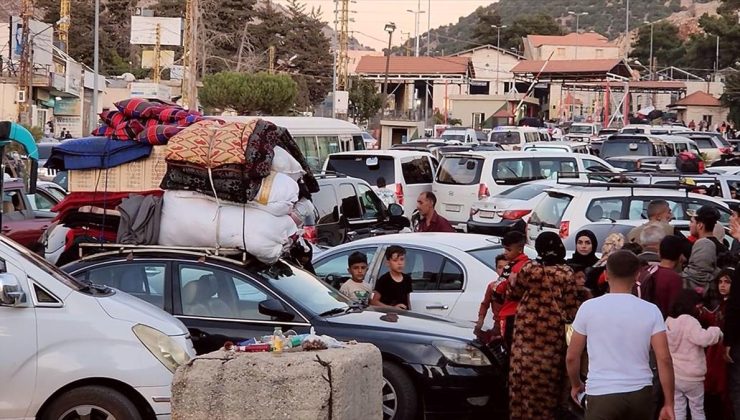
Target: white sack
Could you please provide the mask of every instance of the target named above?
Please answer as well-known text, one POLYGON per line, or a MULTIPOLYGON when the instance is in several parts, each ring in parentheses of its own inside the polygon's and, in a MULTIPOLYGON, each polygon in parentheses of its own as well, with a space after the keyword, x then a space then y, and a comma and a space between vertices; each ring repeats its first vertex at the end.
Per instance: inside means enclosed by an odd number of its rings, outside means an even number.
POLYGON ((285 174, 291 177, 294 181, 298 181, 305 173, 302 168, 299 162, 284 149, 276 146, 274 149, 274 157, 271 169, 274 172, 285 174))
POLYGON ((164 193, 159 241, 160 245, 169 246, 210 247, 222 247, 243 249, 261 261, 267 263, 273 263, 277 261, 285 246, 290 245, 290 237, 297 232, 297 227, 290 216, 274 216, 261 210, 222 202, 220 208, 217 203, 208 197, 195 192, 170 190, 164 193))
POLYGON ((254 201, 251 201, 246 204, 249 207, 256 208, 267 212, 275 216, 285 216, 290 214, 294 205, 298 200, 299 187, 296 181, 286 174, 272 172, 269 176, 263 179, 261 187, 254 201))

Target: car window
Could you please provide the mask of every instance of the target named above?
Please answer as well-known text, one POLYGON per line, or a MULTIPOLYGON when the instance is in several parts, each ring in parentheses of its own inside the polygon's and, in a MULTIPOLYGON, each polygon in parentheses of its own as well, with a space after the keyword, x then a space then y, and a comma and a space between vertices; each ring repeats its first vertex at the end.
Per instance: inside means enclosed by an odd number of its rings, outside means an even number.
POLYGON ((459 185, 470 185, 479 184, 481 177, 482 169, 485 161, 483 159, 451 156, 443 158, 437 177, 437 182, 444 184, 459 185))
POLYGON ((533 211, 529 223, 545 227, 556 228, 560 228, 560 223, 566 210, 574 197, 568 195, 555 193, 550 193, 541 200, 533 211))
POLYGON ((370 134, 366 133, 361 134, 363 135, 354 135, 352 138, 353 150, 365 150, 365 145, 364 141, 366 138, 369 140, 374 141, 374 139, 370 134), (367 134, 367 138, 365 135, 367 134))
POLYGON ((603 144, 600 156, 603 157, 630 156, 651 156, 656 155, 650 142, 639 142, 617 141, 607 141, 603 144))
POLYGON ((573 159, 538 159, 539 173, 538 178, 551 179, 555 179, 558 173, 561 178, 568 178, 577 177, 576 172, 577 172, 576 161, 573 159))
POLYGON ((499 131, 497 132, 492 132, 489 141, 498 143, 502 145, 507 145, 518 144, 522 143, 521 138, 521 133, 514 131, 499 131))
POLYGON ((622 198, 603 198, 601 199, 595 199, 591 201, 587 210, 586 215, 587 219, 594 222, 604 219, 608 219, 617 220, 621 219, 622 209, 624 205, 624 202, 622 198))
POLYGON ((381 204, 380 200, 371 188, 364 184, 356 184, 358 195, 362 209, 362 217, 366 220, 371 220, 378 219, 380 215, 381 204))
POLYGON ((725 226, 729 225, 731 212, 729 210, 723 207, 711 202, 697 199, 690 199, 687 203, 687 212, 692 214, 704 205, 708 205, 716 208, 719 212, 721 217, 719 221, 725 226))
POLYGON ((315 137, 311 136, 300 136, 294 138, 305 158, 310 167, 313 171, 320 172, 321 170, 321 159, 320 159, 315 137))
MULTIPOLYGON (((413 291, 427 291, 438 290, 442 267, 445 259, 442 255, 428 251, 415 249, 411 248, 407 248, 406 259, 406 271, 411 277, 412 281, 413 291)), ((386 264, 382 265, 379 275, 382 275, 388 272, 388 268, 386 264)), ((449 276, 447 281, 451 283, 449 276)), ((462 283, 462 277, 458 280, 462 283)))
POLYGON ((57 201, 55 200, 43 191, 37 190, 36 194, 34 195, 34 199, 36 207, 35 208, 36 210, 49 211, 56 205, 57 201))
POLYGON ((730 198, 734 199, 738 199, 740 191, 740 181, 736 181, 728 180, 727 183, 731 196, 730 198))
POLYGON ((350 276, 348 272, 348 258, 353 252, 358 252, 366 256, 368 264, 372 264, 375 255, 377 251, 377 247, 370 247, 368 248, 354 249, 338 253, 320 260, 313 265, 317 276, 324 281, 338 289, 345 281, 349 280, 350 276), (328 276, 333 276, 332 281, 327 280, 328 276))
POLYGON ((525 141, 528 143, 532 143, 537 142, 540 140, 537 132, 526 132, 525 135, 525 141))
POLYGON ((495 270, 495 260, 496 256, 502 253, 502 246, 494 246, 492 247, 482 248, 469 251, 466 252, 475 258, 479 261, 487 266, 493 270, 495 270))
POLYGON ((584 170, 591 172, 611 172, 612 170, 601 163, 595 160, 589 159, 583 159, 584 170))
POLYGON ((357 193, 352 183, 341 183, 338 188, 340 204, 341 214, 348 219, 362 219, 362 210, 357 193))
POLYGON ((628 216, 630 220, 634 220, 647 219, 647 209, 650 202, 656 199, 659 199, 667 201, 672 212, 674 218, 678 220, 686 220, 683 208, 683 204, 681 202, 668 199, 664 197, 633 197, 630 199, 628 216))
POLYGON ((439 279, 439 283, 438 290, 462 290, 463 288, 464 276, 462 268, 455 262, 449 259, 445 259, 442 268, 439 279))
POLYGON ((714 143, 711 139, 705 138, 695 138, 694 140, 696 143, 699 149, 707 149, 716 148, 715 144, 714 143))
POLYGON ((401 164, 403 176, 407 185, 420 184, 431 184, 434 177, 432 167, 427 157, 423 156, 422 157, 414 158, 410 160, 404 161, 401 164))
POLYGON ((390 156, 356 155, 335 155, 329 157, 326 170, 331 171, 362 179, 371 185, 376 185, 378 178, 383 177, 388 184, 396 183, 395 164, 394 158, 390 156))
POLYGON ((324 150, 329 154, 341 152, 341 148, 339 138, 336 136, 318 136, 317 138, 320 146, 324 146, 324 150))
POLYGON ((127 262, 119 265, 108 265, 92 269, 84 273, 84 280, 96 284, 112 287, 146 301, 160 308, 164 308, 166 264, 162 263, 127 262))
POLYGON ((266 293, 256 286, 254 281, 214 267, 201 265, 181 264, 178 270, 182 315, 240 319, 271 320, 270 316, 260 314, 258 310, 258 303, 269 298, 266 293))
POLYGON ((502 184, 516 185, 516 184, 536 179, 534 164, 534 160, 530 159, 506 159, 504 160, 498 160, 494 161, 493 170, 494 179, 497 183, 502 184))
POLYGON ((335 187, 332 185, 321 185, 319 191, 312 194, 312 201, 317 210, 319 215, 318 224, 329 224, 338 222, 338 211, 335 187))

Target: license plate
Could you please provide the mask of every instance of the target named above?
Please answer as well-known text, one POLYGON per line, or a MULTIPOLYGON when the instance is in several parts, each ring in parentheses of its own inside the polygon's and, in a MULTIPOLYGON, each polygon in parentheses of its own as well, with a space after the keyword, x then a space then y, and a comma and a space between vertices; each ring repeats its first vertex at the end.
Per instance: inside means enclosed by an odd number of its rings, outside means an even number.
POLYGON ((460 205, 451 205, 449 204, 445 207, 447 211, 454 212, 461 212, 462 208, 462 206, 460 205))
POLYGON ((491 211, 480 211, 478 214, 480 218, 488 219, 492 219, 495 218, 496 214, 495 212, 491 211))

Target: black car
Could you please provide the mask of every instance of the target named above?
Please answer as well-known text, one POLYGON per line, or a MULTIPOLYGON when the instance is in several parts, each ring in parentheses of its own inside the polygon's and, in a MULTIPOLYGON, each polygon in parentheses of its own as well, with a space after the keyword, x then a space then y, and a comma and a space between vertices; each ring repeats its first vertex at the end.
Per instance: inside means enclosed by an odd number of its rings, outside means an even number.
POLYGON ((202 354, 219 349, 227 340, 235 342, 271 334, 275 327, 307 334, 313 326, 317 334, 324 334, 340 339, 371 343, 379 348, 383 357, 383 410, 385 419, 415 419, 423 413, 428 418, 481 418, 506 413, 506 375, 491 350, 474 340, 471 326, 458 324, 439 318, 411 312, 358 307, 312 275, 282 262, 269 266, 245 263, 240 258, 217 256, 207 250, 142 249, 134 247, 88 256, 62 269, 84 282, 106 285, 131 294, 163 309, 181 320, 189 329, 197 353, 202 354))
POLYGON ((311 196, 317 213, 315 219, 317 243, 322 246, 334 246, 357 239, 388 233, 396 233, 405 227, 409 227, 410 223, 403 215, 403 207, 393 204, 387 208, 369 185, 363 180, 338 174, 324 173, 316 176, 321 190, 311 196))

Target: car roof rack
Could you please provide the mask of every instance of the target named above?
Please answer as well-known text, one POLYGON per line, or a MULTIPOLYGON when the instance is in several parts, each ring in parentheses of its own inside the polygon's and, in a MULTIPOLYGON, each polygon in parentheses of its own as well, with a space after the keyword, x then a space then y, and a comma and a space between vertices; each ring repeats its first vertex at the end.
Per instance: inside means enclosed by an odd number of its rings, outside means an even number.
MULTIPOLYGON (((602 172, 558 172, 556 180, 558 184, 570 186, 597 188, 604 188, 607 190, 614 188, 629 188, 633 194, 634 189, 659 189, 682 190, 687 194, 697 186, 678 182, 674 183, 662 184, 642 183, 633 178, 636 176, 652 178, 655 177, 665 178, 663 174, 649 173, 621 172, 622 173, 602 172), (579 180, 581 175, 586 175, 586 181, 579 180), (609 181, 602 181, 607 177, 609 181)), ((683 178, 693 178, 690 176, 683 176, 683 178)))
POLYGON ((234 248, 194 247, 175 246, 149 245, 117 244, 111 243, 79 243, 79 253, 80 259, 85 259, 95 257, 102 255, 115 255, 159 252, 174 252, 182 254, 207 258, 217 258, 239 263, 246 266, 258 261, 250 254, 242 249, 234 248))
POLYGON ((323 171, 314 174, 315 179, 316 178, 327 178, 332 177, 341 178, 345 178, 349 177, 348 175, 340 172, 332 171, 323 171))

